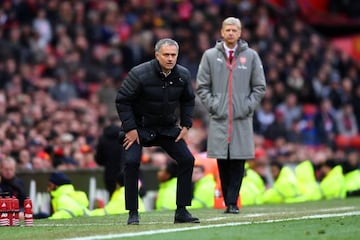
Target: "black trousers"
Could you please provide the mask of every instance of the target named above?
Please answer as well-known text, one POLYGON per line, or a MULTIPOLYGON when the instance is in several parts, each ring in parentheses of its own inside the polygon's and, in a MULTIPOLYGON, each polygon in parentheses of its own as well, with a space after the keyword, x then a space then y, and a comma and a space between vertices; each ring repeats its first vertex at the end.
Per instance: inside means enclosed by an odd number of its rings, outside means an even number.
POLYGON ((225 159, 217 159, 217 161, 222 190, 223 198, 224 196, 224 201, 226 206, 233 205, 237 205, 237 203, 244 173, 245 160, 225 159))
MULTIPOLYGON (((195 159, 184 141, 175 142, 174 138, 159 136, 151 142, 151 146, 159 146, 168 153, 170 157, 177 161, 178 165, 177 184, 177 195, 176 202, 177 206, 190 206, 192 198, 192 173, 195 159)), ((126 210, 138 210, 138 185, 140 161, 142 152, 142 145, 135 143, 125 152, 124 172, 125 182, 125 194, 126 210)))

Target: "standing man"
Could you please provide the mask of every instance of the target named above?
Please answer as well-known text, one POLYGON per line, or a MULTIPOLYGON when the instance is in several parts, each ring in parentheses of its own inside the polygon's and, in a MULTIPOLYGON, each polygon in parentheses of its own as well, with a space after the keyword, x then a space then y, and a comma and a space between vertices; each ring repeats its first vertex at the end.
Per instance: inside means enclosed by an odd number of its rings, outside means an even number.
POLYGON ((210 114, 209 131, 207 147, 207 151, 208 157, 217 159, 218 166, 223 196, 226 207, 225 213, 238 214, 239 210, 237 203, 240 189, 244 173, 244 165, 246 160, 254 158, 253 119, 254 112, 264 95, 266 88, 266 83, 262 64, 257 52, 250 48, 246 42, 240 39, 241 33, 241 23, 239 19, 233 17, 229 17, 223 21, 221 31, 222 41, 217 42, 214 48, 206 50, 202 57, 197 77, 197 93, 210 114))
POLYGON ((187 211, 186 206, 191 206, 192 192, 191 185, 193 168, 195 159, 189 150, 184 139, 192 123, 195 95, 191 83, 190 71, 176 63, 179 50, 178 42, 167 38, 158 41, 155 46, 155 58, 133 68, 125 79, 117 94, 116 101, 116 106, 125 134, 123 141, 125 152, 124 172, 125 178, 125 192, 126 208, 129 212, 128 224, 139 224, 138 205, 138 184, 140 161, 143 146, 160 146, 177 162, 178 166, 177 177, 178 177, 176 202, 177 208, 175 212, 174 223, 200 223, 199 219, 194 217, 187 211), (179 109, 179 120, 177 113, 179 109))
POLYGON ((121 129, 121 123, 116 115, 110 118, 110 122, 103 130, 103 132, 99 139, 98 143, 96 147, 95 160, 97 164, 104 167, 104 175, 103 175, 105 186, 108 192, 110 197, 112 196, 117 187, 118 176, 122 171, 122 166, 124 155, 124 151, 122 147, 119 143, 119 132, 121 129))

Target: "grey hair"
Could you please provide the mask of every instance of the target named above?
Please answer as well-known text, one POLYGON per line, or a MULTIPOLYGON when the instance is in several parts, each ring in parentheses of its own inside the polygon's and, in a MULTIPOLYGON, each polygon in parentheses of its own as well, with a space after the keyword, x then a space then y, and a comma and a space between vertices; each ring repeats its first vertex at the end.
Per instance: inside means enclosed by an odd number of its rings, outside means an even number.
POLYGON ((222 27, 225 27, 227 25, 234 25, 238 27, 240 30, 241 28, 241 21, 237 18, 233 17, 229 17, 225 19, 222 24, 222 27))
POLYGON ((163 38, 165 39, 160 39, 155 45, 155 52, 159 52, 161 47, 165 45, 170 46, 176 46, 176 47, 179 52, 179 47, 178 43, 174 40, 169 38, 163 38))
POLYGON ((9 157, 0 158, 0 169, 2 168, 4 163, 10 163, 14 164, 15 167, 16 165, 16 161, 13 157, 7 156, 9 157))

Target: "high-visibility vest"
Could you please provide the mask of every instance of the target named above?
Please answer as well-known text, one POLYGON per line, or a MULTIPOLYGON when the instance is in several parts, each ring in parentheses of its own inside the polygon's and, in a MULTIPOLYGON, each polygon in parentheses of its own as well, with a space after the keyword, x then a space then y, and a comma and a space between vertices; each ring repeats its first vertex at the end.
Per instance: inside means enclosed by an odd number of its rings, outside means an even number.
POLYGON ((294 173, 289 167, 285 166, 281 168, 281 170, 278 177, 275 181, 272 187, 268 189, 264 192, 263 196, 259 197, 258 202, 259 203, 282 203, 295 201, 293 199, 300 197, 300 193, 296 178, 294 173))
POLYGON ((177 206, 176 207, 176 202, 177 182, 177 178, 171 178, 171 179, 165 182, 163 182, 159 184, 159 188, 157 196, 155 203, 155 209, 158 210, 175 210, 177 206))
MULTIPOLYGON (((104 208, 99 208, 95 209, 90 212, 90 216, 99 216, 112 215, 119 214, 128 213, 128 210, 126 210, 125 206, 125 187, 122 186, 115 190, 112 195, 109 201, 104 208)), ((145 207, 143 201, 139 195, 138 200, 138 210, 139 212, 143 212, 145 211, 145 207)))
POLYGON ((193 197, 190 208, 213 208, 214 206, 214 198, 216 183, 212 175, 208 174, 202 178, 194 184, 194 188, 193 197))
POLYGON ((309 160, 305 160, 299 164, 295 167, 295 174, 299 185, 299 189, 304 201, 311 201, 320 200, 322 197, 320 186, 316 180, 314 168, 312 164, 309 160))
POLYGON ((52 198, 51 202, 53 209, 53 214, 48 219, 67 219, 75 217, 84 216, 89 216, 89 211, 88 207, 89 205, 89 201, 87 196, 85 192, 81 191, 76 191, 71 183, 59 186, 56 190, 49 192, 52 198))
POLYGON ((265 185, 263 180, 259 174, 251 168, 247 168, 245 171, 245 175, 243 179, 242 184, 240 191, 241 198, 241 202, 243 206, 257 204, 257 199, 264 193, 265 189, 265 185))
POLYGON ((354 169, 356 170, 351 171, 347 173, 346 173, 344 177, 345 177, 346 191, 349 192, 359 191, 360 189, 360 170, 358 169, 354 169))
POLYGON ((320 183, 320 186, 323 196, 324 199, 342 199, 346 197, 346 191, 345 176, 344 178, 342 167, 339 165, 333 168, 324 178, 320 183))

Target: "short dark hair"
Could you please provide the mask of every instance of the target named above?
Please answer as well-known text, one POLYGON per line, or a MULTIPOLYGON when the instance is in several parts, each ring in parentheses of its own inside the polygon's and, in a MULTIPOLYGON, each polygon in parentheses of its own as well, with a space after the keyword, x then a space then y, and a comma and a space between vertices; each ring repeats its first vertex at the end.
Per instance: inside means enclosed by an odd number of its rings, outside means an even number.
POLYGON ((179 47, 178 43, 174 40, 169 38, 163 38, 165 39, 160 39, 155 45, 155 52, 159 52, 161 47, 165 45, 172 46, 176 46, 176 47, 179 52, 179 47))

